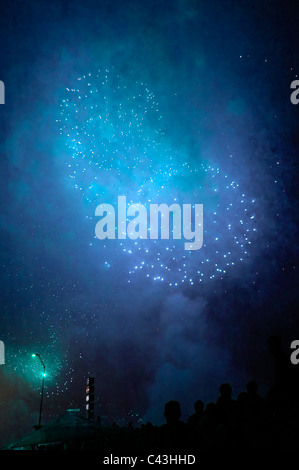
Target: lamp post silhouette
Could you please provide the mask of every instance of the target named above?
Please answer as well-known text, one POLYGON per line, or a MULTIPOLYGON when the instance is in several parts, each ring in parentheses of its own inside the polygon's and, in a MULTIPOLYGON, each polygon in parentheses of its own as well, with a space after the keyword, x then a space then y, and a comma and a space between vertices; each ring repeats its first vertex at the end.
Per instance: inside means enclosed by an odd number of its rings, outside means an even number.
POLYGON ((36 354, 32 354, 32 357, 37 357, 39 358, 41 363, 43 367, 43 373, 41 395, 40 407, 39 416, 39 423, 37 427, 35 428, 39 429, 41 426, 42 405, 43 403, 44 385, 45 379, 45 365, 41 357, 38 353, 34 353, 36 354))

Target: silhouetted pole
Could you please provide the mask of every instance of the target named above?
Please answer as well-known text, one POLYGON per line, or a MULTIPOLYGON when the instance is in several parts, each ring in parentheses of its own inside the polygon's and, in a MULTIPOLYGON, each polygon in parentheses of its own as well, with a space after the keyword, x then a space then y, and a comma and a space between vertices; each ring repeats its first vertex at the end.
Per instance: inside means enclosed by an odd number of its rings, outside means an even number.
POLYGON ((40 356, 38 353, 32 355, 33 357, 37 356, 40 360, 43 367, 43 377, 42 382, 41 397, 40 406, 39 417, 39 421, 38 428, 42 427, 41 426, 42 407, 43 403, 44 385, 45 379, 45 365, 40 356))

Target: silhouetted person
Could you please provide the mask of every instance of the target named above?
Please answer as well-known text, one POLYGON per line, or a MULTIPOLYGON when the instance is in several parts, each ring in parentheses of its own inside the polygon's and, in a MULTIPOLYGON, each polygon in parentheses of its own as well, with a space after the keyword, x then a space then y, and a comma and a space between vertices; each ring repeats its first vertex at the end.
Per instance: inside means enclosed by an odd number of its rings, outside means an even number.
POLYGON ((264 400, 258 393, 258 385, 256 381, 252 380, 247 383, 247 394, 249 406, 250 406, 253 412, 260 413, 262 410, 264 406, 264 400))
POLYGON ((164 416, 166 420, 166 424, 160 427, 160 444, 161 450, 165 449, 170 450, 175 450, 184 448, 188 442, 188 435, 185 423, 181 419, 181 410, 180 405, 178 401, 171 400, 165 404, 164 412, 164 416))
POLYGON ((232 399, 231 395, 232 391, 231 385, 227 383, 222 383, 219 389, 220 394, 216 404, 217 414, 219 422, 223 423, 236 418, 236 401, 232 399))
POLYGON ((213 402, 211 402, 207 404, 206 407, 204 414, 206 416, 212 421, 216 421, 217 415, 216 404, 213 402))
POLYGON ((256 424, 260 423, 264 415, 264 407, 265 409, 264 400, 262 397, 258 395, 258 385, 256 381, 252 380, 247 383, 247 392, 241 392, 238 398, 238 402, 239 416, 242 421, 248 422, 256 424))
POLYGON ((231 385, 227 383, 223 383, 219 388, 220 394, 217 400, 216 405, 218 425, 217 430, 217 446, 223 450, 227 449, 231 449, 237 445, 238 432, 237 431, 238 420, 237 407, 237 402, 231 397, 232 391, 231 385))
POLYGON ((194 403, 194 407, 195 413, 189 417, 188 421, 188 425, 192 427, 193 428, 195 428, 198 424, 203 415, 204 411, 204 405, 203 401, 199 400, 198 400, 194 403))
POLYGON ((215 436, 218 424, 216 404, 210 401, 206 406, 202 417, 199 422, 197 426, 196 433, 198 441, 200 448, 205 450, 213 448, 215 444, 215 436))
POLYGON ((164 416, 166 419, 167 425, 172 427, 176 426, 180 423, 181 411, 180 405, 178 401, 172 401, 174 400, 167 402, 165 405, 164 412, 164 416))

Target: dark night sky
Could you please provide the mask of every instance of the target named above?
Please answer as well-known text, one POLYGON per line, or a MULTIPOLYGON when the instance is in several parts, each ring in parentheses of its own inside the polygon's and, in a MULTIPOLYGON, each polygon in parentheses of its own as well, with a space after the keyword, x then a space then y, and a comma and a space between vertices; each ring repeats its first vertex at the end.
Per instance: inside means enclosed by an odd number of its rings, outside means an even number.
MULTIPOLYGON (((184 419, 193 411, 193 402, 200 397, 206 402, 215 400, 222 382, 231 382, 235 398, 253 377, 265 395, 273 378, 273 363, 267 349, 267 337, 280 333, 287 350, 293 339, 298 339, 297 240, 298 239, 297 177, 299 107, 290 103, 290 83, 299 76, 299 1, 214 1, 174 0, 136 1, 2 1, 0 6, 0 78, 5 83, 6 103, 0 107, 1 212, 1 337, 6 347, 6 364, 0 366, 0 441, 4 442, 30 431, 37 420, 41 377, 39 364, 30 357, 37 351, 47 364, 44 420, 49 421, 69 408, 84 408, 84 392, 87 375, 95 375, 97 414, 124 423, 140 419, 163 422, 163 406, 168 399, 180 400, 184 419), (240 260, 239 247, 235 244, 231 253, 233 264, 225 275, 210 279, 209 263, 203 263, 203 280, 172 285, 167 280, 184 262, 182 251, 176 251, 176 269, 168 253, 163 259, 171 267, 164 281, 144 276, 142 268, 130 273, 135 263, 141 263, 142 242, 130 256, 124 255, 117 239, 106 243, 94 239, 96 205, 128 193, 137 202, 137 188, 142 187, 145 168, 155 168, 154 184, 147 191, 154 201, 164 182, 166 194, 176 194, 179 201, 212 202, 206 194, 213 187, 211 169, 205 179, 196 172, 202 164, 219 168, 218 184, 220 206, 217 229, 212 227, 212 212, 204 212, 205 246, 188 258, 188 275, 198 271, 201 257, 214 259, 216 231, 221 239, 218 252, 227 254, 231 241, 224 226, 254 208, 254 228, 250 226, 248 255, 240 260), (127 121, 123 121, 125 144, 118 139, 108 148, 107 159, 98 170, 99 156, 92 157, 87 175, 83 171, 84 155, 90 155, 91 125, 86 114, 68 114, 68 124, 73 133, 75 124, 86 125, 85 150, 73 160, 68 139, 60 130, 62 103, 76 79, 98 70, 109 70, 109 82, 126 86, 128 112, 144 81, 159 104, 162 120, 149 119, 142 132, 149 142, 148 161, 140 157, 135 168, 132 153, 125 154, 137 128, 135 115, 131 132, 127 121), (101 196, 87 198, 86 192, 75 189, 84 186, 86 179, 99 175, 101 196), (163 180, 170 153, 179 176, 163 180), (224 188, 225 177, 241 184, 233 195, 224 188), (222 215, 221 204, 234 202, 232 212, 222 215), (117 148, 122 158, 112 159, 109 148, 117 148), (76 165, 76 178, 69 178, 70 166, 76 165), (204 181, 202 193, 193 199, 200 182, 204 181)), ((118 104, 112 94, 106 102, 100 89, 94 98, 99 108, 105 104, 109 108, 109 123, 102 126, 97 135, 107 136, 108 125, 115 129, 115 109, 118 104)), ((159 273, 158 252, 151 242, 145 265, 159 273)), ((94 78, 93 89, 101 84, 94 78)), ((237 236, 237 228, 232 228, 232 236, 237 236)))

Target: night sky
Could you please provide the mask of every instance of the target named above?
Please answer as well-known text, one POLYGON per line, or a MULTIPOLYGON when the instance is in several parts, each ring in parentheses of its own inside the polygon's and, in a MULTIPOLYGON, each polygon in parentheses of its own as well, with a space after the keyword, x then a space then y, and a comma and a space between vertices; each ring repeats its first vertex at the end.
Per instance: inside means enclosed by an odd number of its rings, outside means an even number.
POLYGON ((86 377, 95 376, 96 413, 107 423, 162 423, 164 403, 173 398, 181 403, 184 420, 192 413, 195 400, 216 401, 221 383, 230 382, 235 399, 252 378, 258 382, 260 393, 265 396, 273 380, 273 360, 268 352, 267 337, 279 334, 287 352, 293 339, 298 339, 297 290, 298 190, 299 106, 291 103, 291 82, 299 78, 299 1, 158 0, 139 2, 132 0, 39 1, 3 0, 0 6, 0 28, 1 48, 0 78, 5 84, 5 105, 0 105, 1 249, 1 339, 5 344, 5 364, 0 366, 0 444, 31 431, 38 418, 42 367, 31 353, 39 353, 46 364, 43 422, 48 422, 73 407, 84 411, 86 377), (203 204, 203 247, 197 251, 184 250, 184 240, 96 239, 96 205, 107 203, 117 208, 117 196, 126 196, 128 204, 203 204))

